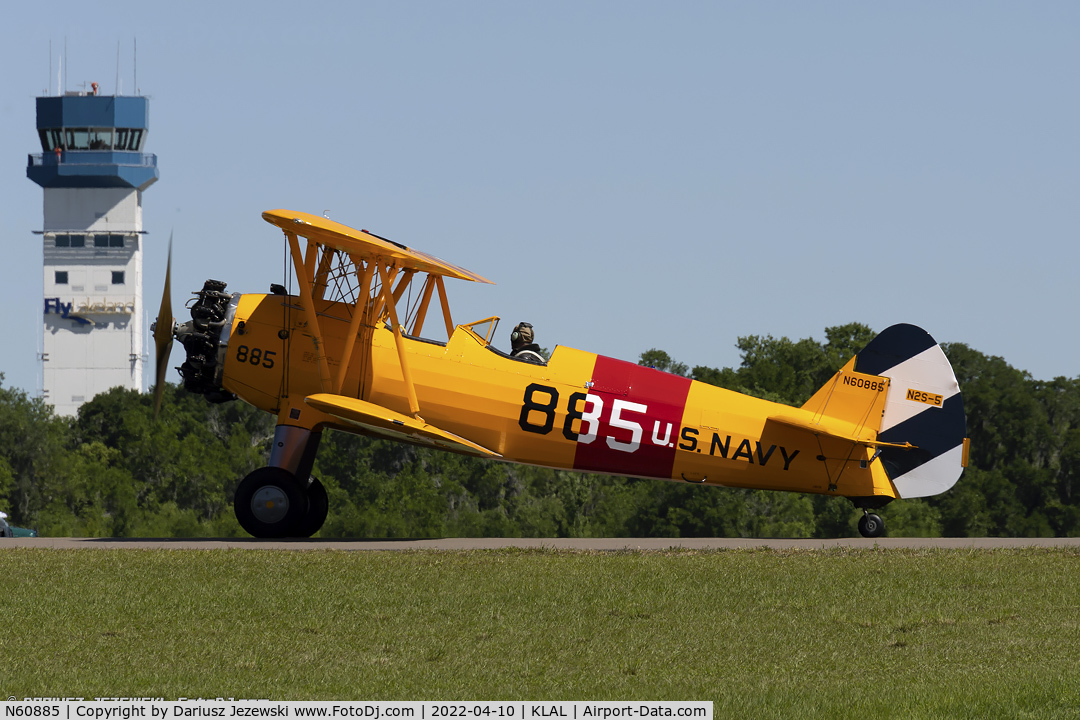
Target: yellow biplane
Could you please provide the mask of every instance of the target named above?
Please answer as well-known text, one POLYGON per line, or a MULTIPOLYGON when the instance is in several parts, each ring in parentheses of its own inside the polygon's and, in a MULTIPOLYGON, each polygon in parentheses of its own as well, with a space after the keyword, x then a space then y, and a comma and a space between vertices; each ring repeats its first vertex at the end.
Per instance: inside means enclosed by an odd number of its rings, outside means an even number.
POLYGON ((272 209, 262 218, 283 230, 294 267, 296 292, 274 284, 270 294, 228 294, 222 281, 208 280, 191 305, 191 321, 175 323, 167 286, 154 332, 158 353, 158 403, 173 337, 183 344, 187 357, 180 370, 186 388, 217 402, 238 397, 278 417, 269 463, 241 480, 233 504, 242 528, 256 537, 308 537, 320 529, 329 511, 326 490, 311 474, 322 431, 327 428, 388 438, 478 456, 563 469, 705 484, 845 496, 865 512, 858 527, 867 538, 882 535, 885 525, 875 511, 895 498, 930 496, 948 490, 960 476, 967 457, 966 422, 958 384, 943 351, 925 330, 898 324, 877 335, 801 408, 780 405, 634 364, 558 345, 547 360, 510 355, 492 345, 497 316, 455 326, 444 286, 446 278, 488 283, 482 276, 390 240, 307 213, 272 209), (446 342, 425 338, 432 307, 440 311, 446 342))

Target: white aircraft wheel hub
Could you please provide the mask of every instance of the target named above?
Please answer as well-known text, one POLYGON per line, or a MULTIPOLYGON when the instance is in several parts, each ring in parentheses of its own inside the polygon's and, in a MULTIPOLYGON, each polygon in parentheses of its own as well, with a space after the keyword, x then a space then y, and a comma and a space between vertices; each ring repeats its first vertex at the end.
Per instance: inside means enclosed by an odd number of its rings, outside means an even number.
POLYGON ((289 501, 287 495, 277 486, 270 485, 263 487, 256 491, 252 497, 251 504, 252 513, 260 522, 271 525, 282 521, 289 509, 289 501))

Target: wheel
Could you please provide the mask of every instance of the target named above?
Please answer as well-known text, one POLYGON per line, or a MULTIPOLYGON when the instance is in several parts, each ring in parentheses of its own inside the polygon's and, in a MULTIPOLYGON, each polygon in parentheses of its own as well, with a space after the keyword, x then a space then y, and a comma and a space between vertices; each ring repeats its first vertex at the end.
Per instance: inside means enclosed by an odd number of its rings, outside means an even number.
POLYGON ((251 473, 241 481, 234 497, 234 511, 239 522, 245 531, 257 538, 277 538, 294 536, 308 514, 308 503, 306 495, 291 473, 278 467, 263 467, 251 473))
POLYGON ((308 511, 294 533, 296 537, 309 537, 316 533, 323 525, 328 514, 328 497, 324 486, 317 478, 311 477, 305 492, 308 504, 308 511))
POLYGON ((861 535, 867 538, 876 538, 884 535, 884 523, 881 517, 874 513, 867 513, 858 521, 858 528, 861 535))

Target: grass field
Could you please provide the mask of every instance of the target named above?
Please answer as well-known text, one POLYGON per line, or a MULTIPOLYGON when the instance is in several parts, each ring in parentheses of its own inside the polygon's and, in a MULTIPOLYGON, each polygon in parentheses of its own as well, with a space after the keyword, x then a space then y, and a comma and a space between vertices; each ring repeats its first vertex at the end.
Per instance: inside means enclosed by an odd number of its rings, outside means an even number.
POLYGON ((349 552, 345 551, 0 550, 0 692, 5 696, 134 696, 308 699, 510 700, 713 700, 717 717, 780 718, 1080 718, 1080 553, 1074 550, 932 551, 873 550, 654 552, 479 551, 349 552))

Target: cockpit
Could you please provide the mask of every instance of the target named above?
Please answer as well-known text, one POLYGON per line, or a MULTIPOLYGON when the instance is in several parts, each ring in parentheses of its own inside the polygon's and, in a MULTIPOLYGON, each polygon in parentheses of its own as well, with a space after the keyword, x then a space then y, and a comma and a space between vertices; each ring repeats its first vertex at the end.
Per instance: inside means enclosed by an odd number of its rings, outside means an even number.
POLYGON ((459 328, 464 329, 484 344, 487 349, 495 354, 518 362, 543 365, 547 362, 537 362, 502 351, 492 344, 496 330, 500 320, 499 316, 492 316, 487 318, 459 326, 459 328))

